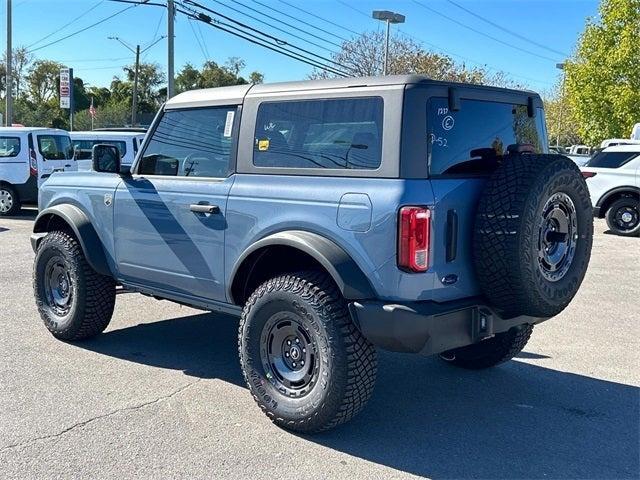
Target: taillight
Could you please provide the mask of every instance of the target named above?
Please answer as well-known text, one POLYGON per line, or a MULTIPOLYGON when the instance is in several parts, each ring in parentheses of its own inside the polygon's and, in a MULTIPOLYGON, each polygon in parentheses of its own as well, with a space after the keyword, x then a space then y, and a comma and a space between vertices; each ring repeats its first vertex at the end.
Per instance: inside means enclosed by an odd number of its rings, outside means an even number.
POLYGON ((33 176, 37 176, 38 170, 37 163, 37 159, 35 151, 32 149, 30 149, 29 161, 30 175, 33 176))
POLYGON ((408 206, 400 208, 399 219, 398 250, 398 267, 415 272, 423 272, 428 269, 429 261, 430 223, 430 210, 424 207, 412 206, 408 206))
POLYGON ((582 171, 582 175, 585 179, 594 177, 595 175, 596 177, 596 172, 592 172, 582 171))

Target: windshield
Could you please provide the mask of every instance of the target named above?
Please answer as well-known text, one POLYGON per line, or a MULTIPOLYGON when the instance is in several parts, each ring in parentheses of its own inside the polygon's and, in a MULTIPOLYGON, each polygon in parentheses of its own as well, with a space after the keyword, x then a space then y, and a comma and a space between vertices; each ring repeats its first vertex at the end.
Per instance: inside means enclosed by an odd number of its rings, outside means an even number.
POLYGON ((586 165, 590 167, 607 168, 617 168, 625 164, 640 154, 640 152, 607 152, 601 151, 592 157, 586 165))
POLYGON ((447 98, 436 97, 430 99, 427 106, 429 161, 431 174, 482 174, 491 172, 504 156, 517 152, 544 153, 548 147, 544 122, 544 111, 537 107, 534 117, 529 117, 527 105, 484 101, 468 99, 462 99, 460 109, 456 111, 449 110, 447 98))
POLYGON ((73 159, 74 149, 69 136, 65 135, 57 135, 46 134, 42 135, 38 135, 38 150, 45 160, 64 160, 73 159))

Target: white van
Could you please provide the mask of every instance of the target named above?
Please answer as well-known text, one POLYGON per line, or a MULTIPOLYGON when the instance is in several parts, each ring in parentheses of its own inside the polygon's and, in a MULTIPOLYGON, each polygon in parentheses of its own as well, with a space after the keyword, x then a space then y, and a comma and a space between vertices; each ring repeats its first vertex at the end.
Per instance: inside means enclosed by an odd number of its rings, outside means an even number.
POLYGON ((20 209, 23 204, 37 204, 38 196, 38 189, 51 174, 57 171, 72 171, 78 169, 74 157, 74 149, 67 131, 57 129, 26 127, 0 127, 0 216, 13 215, 20 209))
POLYGON ((141 132, 121 131, 74 131, 69 133, 76 152, 76 158, 79 170, 91 170, 91 158, 93 146, 97 144, 108 144, 116 146, 120 152, 122 165, 131 165, 143 141, 145 134, 141 132))

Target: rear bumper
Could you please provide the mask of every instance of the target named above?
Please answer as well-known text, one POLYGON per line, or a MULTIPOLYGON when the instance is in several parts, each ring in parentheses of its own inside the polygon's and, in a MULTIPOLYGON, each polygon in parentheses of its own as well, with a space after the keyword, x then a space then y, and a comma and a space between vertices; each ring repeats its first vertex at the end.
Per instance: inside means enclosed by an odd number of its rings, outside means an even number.
POLYGON ((503 319, 489 307, 484 304, 480 298, 471 298, 460 301, 442 303, 430 302, 416 302, 401 304, 393 304, 377 301, 351 302, 349 306, 353 318, 363 335, 376 346, 385 350, 430 355, 473 344, 514 327, 525 324, 538 324, 547 318, 523 316, 507 319, 503 319))

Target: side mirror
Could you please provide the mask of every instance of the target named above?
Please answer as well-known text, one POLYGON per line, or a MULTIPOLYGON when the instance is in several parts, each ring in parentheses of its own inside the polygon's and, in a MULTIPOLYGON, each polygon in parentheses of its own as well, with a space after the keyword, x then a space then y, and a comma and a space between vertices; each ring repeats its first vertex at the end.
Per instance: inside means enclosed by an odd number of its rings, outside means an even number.
POLYGON ((119 151, 116 146, 105 144, 97 144, 93 146, 92 153, 92 162, 93 170, 97 172, 114 173, 120 173, 121 160, 119 151))

